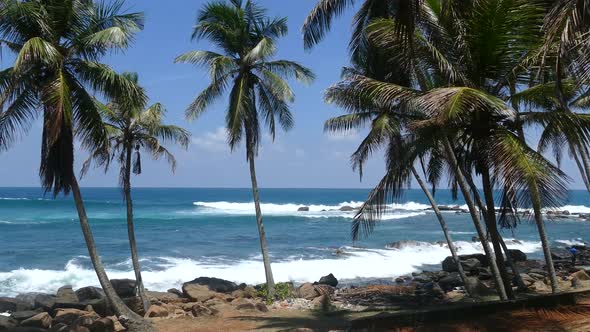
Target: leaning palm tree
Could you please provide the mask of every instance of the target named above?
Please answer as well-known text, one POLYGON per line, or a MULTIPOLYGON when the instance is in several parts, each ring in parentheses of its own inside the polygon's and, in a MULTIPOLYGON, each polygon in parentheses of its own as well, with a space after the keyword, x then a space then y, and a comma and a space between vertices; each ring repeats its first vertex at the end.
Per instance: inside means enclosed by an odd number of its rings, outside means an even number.
MULTIPOLYGON (((131 172, 137 175, 142 174, 141 151, 143 150, 156 159, 165 157, 174 172, 176 165, 176 161, 172 153, 161 144, 164 143, 176 143, 187 149, 190 137, 190 133, 179 127, 161 123, 165 114, 165 110, 159 102, 146 108, 143 102, 131 99, 126 96, 121 96, 107 105, 103 105, 97 102, 108 134, 108 146, 92 151, 90 156, 84 164, 82 170, 82 174, 86 173, 93 160, 107 170, 111 161, 116 160, 120 163, 120 184, 123 188, 124 198, 127 210, 127 227, 133 267, 136 279, 136 294, 141 298, 145 312, 149 308, 150 302, 145 290, 142 277, 136 242, 131 191, 131 172)), ((138 76, 134 73, 126 73, 122 75, 134 83, 138 84, 138 76)))
POLYGON ((0 42, 16 54, 14 65, 0 73, 0 141, 5 148, 28 128, 37 115, 41 115, 43 119, 40 172, 42 186, 54 195, 72 193, 78 213, 80 224, 97 277, 114 311, 129 318, 131 331, 151 331, 153 327, 128 308, 116 293, 109 280, 97 250, 88 220, 79 186, 74 173, 74 139, 82 141, 82 147, 93 150, 107 141, 107 132, 102 123, 100 113, 91 94, 91 90, 113 99, 125 94, 136 100, 145 100, 145 95, 133 82, 118 74, 106 65, 99 62, 100 58, 111 52, 127 48, 132 41, 135 34, 142 29, 143 15, 139 13, 126 13, 122 11, 123 1, 115 1, 108 4, 85 0, 56 1, 42 0, 21 1, 13 0, 2 0, 0 4, 0 42))
POLYGON ((350 113, 329 119, 324 126, 324 130, 328 132, 346 132, 352 129, 357 129, 368 125, 370 130, 351 157, 353 169, 358 169, 361 179, 363 175, 363 165, 372 154, 385 147, 387 168, 386 174, 376 187, 371 191, 367 200, 361 208, 358 217, 353 221, 352 236, 355 241, 362 236, 366 236, 374 230, 375 225, 389 209, 388 204, 400 198, 412 177, 416 180, 429 202, 438 220, 448 245, 452 257, 457 264, 459 274, 466 286, 467 294, 472 295, 468 285, 467 278, 445 220, 435 200, 426 183, 414 165, 419 161, 423 164, 428 155, 429 161, 428 179, 433 183, 433 193, 438 179, 438 174, 441 167, 440 151, 426 142, 417 140, 413 135, 404 134, 404 127, 422 115, 418 114, 408 114, 397 108, 391 109, 377 105, 371 97, 360 95, 356 95, 354 87, 349 90, 348 80, 344 81, 329 88, 325 94, 326 103, 334 103, 350 113))
POLYGON ((286 18, 267 18, 265 9, 259 7, 252 1, 232 0, 228 2, 216 1, 205 5, 199 13, 198 20, 193 33, 193 39, 209 39, 223 54, 210 51, 192 51, 178 57, 175 62, 189 63, 207 67, 213 82, 201 92, 187 110, 187 118, 191 120, 196 118, 208 108, 214 100, 219 98, 229 89, 229 102, 226 114, 226 128, 229 146, 232 151, 245 140, 246 158, 249 164, 257 222, 268 290, 269 299, 274 298, 274 283, 263 224, 255 165, 255 159, 259 151, 262 119, 274 140, 278 124, 283 130, 289 130, 293 125, 293 117, 288 106, 294 99, 294 95, 285 78, 294 78, 305 83, 313 81, 314 76, 310 70, 295 62, 284 60, 271 60, 276 53, 275 41, 287 33, 286 18))

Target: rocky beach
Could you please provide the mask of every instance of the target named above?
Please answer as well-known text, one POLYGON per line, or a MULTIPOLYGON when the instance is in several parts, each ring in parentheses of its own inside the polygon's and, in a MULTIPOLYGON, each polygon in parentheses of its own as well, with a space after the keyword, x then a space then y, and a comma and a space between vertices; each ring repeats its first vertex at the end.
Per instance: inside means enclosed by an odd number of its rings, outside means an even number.
MULTIPOLYGON (((437 269, 431 269, 399 277, 394 280, 383 280, 343 286, 333 274, 325 275, 316 282, 299 284, 287 283, 277 283, 277 300, 272 303, 265 302, 265 289, 263 285, 238 284, 218 278, 200 277, 165 292, 148 292, 151 304, 147 312, 143 311, 140 300, 135 297, 135 281, 128 279, 111 280, 114 289, 134 311, 154 322, 163 332, 184 324, 195 328, 186 331, 201 331, 195 322, 205 321, 211 323, 237 317, 263 317, 277 315, 281 317, 299 316, 314 313, 337 313, 342 319, 328 320, 323 323, 334 324, 334 330, 349 329, 348 317, 361 317, 378 312, 410 311, 427 308, 435 308, 451 304, 474 304, 497 300, 487 262, 483 254, 460 255, 461 263, 468 276, 467 284, 463 283, 457 271, 457 266, 451 257, 447 257, 437 269), (467 296, 466 287, 471 295, 467 296)), ((126 318, 113 316, 102 289, 90 286, 76 289, 64 284, 55 294, 26 293, 13 297, 0 298, 0 331, 102 332, 125 331, 126 318)), ((560 292, 568 292, 590 289, 590 277, 585 268, 590 266, 590 248, 585 246, 572 246, 577 250, 576 265, 572 265, 571 252, 562 248, 553 248, 553 256, 560 282, 560 292)), ((518 298, 549 294, 551 290, 544 265, 540 261, 528 259, 526 254, 519 250, 509 250, 510 255, 525 286, 516 290, 518 298)), ((389 245, 393 248, 401 249, 405 246, 416 246, 413 241, 400 241, 389 245)), ((305 326, 292 326, 293 331, 314 331, 305 326)))

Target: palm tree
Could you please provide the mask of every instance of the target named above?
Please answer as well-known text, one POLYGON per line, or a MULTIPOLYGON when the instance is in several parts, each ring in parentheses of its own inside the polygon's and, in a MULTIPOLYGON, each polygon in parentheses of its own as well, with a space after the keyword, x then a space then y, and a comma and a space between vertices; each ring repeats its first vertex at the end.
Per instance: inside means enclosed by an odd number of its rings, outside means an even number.
MULTIPOLYGON (((136 279, 136 291, 142 302, 146 312, 151 304, 144 287, 138 255, 133 217, 133 205, 131 193, 131 172, 137 175, 142 174, 141 153, 142 149, 156 159, 165 157, 174 172, 176 165, 176 161, 173 155, 161 143, 176 143, 187 149, 190 137, 190 133, 179 127, 161 123, 166 111, 159 102, 146 108, 143 104, 123 96, 119 98, 106 105, 98 104, 108 135, 108 146, 95 150, 83 165, 82 174, 86 173, 93 160, 107 169, 111 161, 116 159, 120 165, 120 184, 123 188, 127 211, 127 226, 133 266, 136 279)), ((122 75, 135 84, 138 84, 138 76, 134 73, 126 73, 122 75)))
POLYGON ((245 140, 246 158, 249 164, 257 223, 265 271, 269 299, 274 298, 274 283, 266 241, 262 217, 255 165, 255 160, 260 145, 261 129, 261 117, 274 140, 278 124, 284 130, 289 130, 293 125, 293 117, 288 106, 294 99, 294 94, 285 79, 294 78, 305 83, 313 81, 314 76, 310 70, 295 62, 284 60, 271 60, 276 53, 275 43, 277 39, 287 34, 286 18, 267 18, 265 9, 259 7, 252 1, 232 0, 228 2, 216 1, 205 5, 199 13, 197 22, 193 34, 193 39, 207 39, 223 52, 222 54, 211 51, 197 51, 189 52, 178 57, 175 62, 189 63, 206 67, 209 71, 212 81, 210 85, 201 92, 187 110, 187 118, 191 120, 196 118, 209 107, 214 100, 219 98, 229 89, 229 102, 226 114, 226 127, 229 146, 232 151, 245 140))
MULTIPOLYGON (((414 114, 410 115, 396 109, 381 108, 373 103, 373 99, 355 95, 355 89, 350 90, 345 82, 331 87, 326 91, 325 98, 327 103, 334 103, 345 109, 349 114, 332 118, 326 121, 324 129, 329 132, 345 132, 355 128, 360 128, 370 122, 370 131, 350 158, 354 169, 358 169, 362 180, 364 162, 379 148, 386 147, 387 173, 371 193, 353 223, 352 236, 355 240, 372 232, 375 224, 388 209, 388 204, 402 196, 405 185, 410 183, 410 178, 414 177, 427 198, 438 220, 453 258, 457 264, 459 275, 467 286, 467 277, 462 266, 455 246, 444 218, 432 194, 414 165, 418 159, 423 163, 429 149, 431 170, 440 165, 439 153, 425 142, 420 142, 408 135, 403 135, 403 126, 420 115, 414 114)), ((436 181, 437 176, 431 176, 430 179, 436 181)), ((470 289, 466 287, 467 294, 471 294, 470 289)))
POLYGON ((122 11, 123 1, 115 1, 108 4, 84 0, 59 1, 39 0, 24 1, 4 0, 0 2, 0 42, 17 54, 13 66, 0 73, 0 98, 0 141, 5 148, 30 126, 31 121, 40 113, 43 119, 40 172, 42 186, 54 195, 73 193, 80 223, 93 265, 100 283, 115 312, 130 319, 130 330, 149 331, 154 328, 128 308, 116 293, 109 280, 97 250, 85 210, 81 192, 74 171, 74 139, 80 139, 83 147, 93 150, 107 141, 107 133, 102 123, 100 113, 89 91, 96 92, 113 99, 124 95, 136 100, 146 100, 143 91, 125 77, 118 74, 106 65, 99 62, 101 57, 111 52, 125 49, 130 45, 136 32, 142 29, 143 15, 139 13, 126 13, 122 11))

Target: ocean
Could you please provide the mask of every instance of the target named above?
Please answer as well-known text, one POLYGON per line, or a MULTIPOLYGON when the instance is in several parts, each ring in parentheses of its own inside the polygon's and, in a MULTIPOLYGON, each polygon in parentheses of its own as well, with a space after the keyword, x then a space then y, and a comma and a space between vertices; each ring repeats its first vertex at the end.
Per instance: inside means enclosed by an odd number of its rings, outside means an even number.
MULTIPOLYGON (((352 284, 372 279, 388 280, 439 264, 449 253, 448 248, 435 243, 444 239, 437 221, 421 191, 411 189, 394 205, 392 213, 386 215, 369 238, 353 243, 350 232, 354 212, 336 211, 343 206, 359 206, 369 193, 363 189, 261 189, 262 209, 275 280, 299 282, 315 281, 331 272, 339 279, 352 284), (388 244, 402 240, 420 241, 400 249, 387 249, 388 244), (310 208, 308 212, 297 212, 302 205, 310 208)), ((135 211, 136 233, 146 287, 151 290, 164 291, 200 276, 217 277, 251 284, 264 283, 264 274, 250 189, 158 188, 134 188, 133 192, 135 211)), ((25 292, 55 292, 60 286, 68 284, 75 288, 98 284, 87 253, 72 198, 45 196, 40 188, 0 188, 0 296, 11 296, 25 292)), ((110 278, 133 278, 125 221, 125 209, 120 188, 83 188, 83 194, 96 241, 110 278)), ((590 242, 590 223, 571 218, 548 221, 548 233, 554 247, 590 242)), ((445 217, 461 254, 480 252, 482 248, 471 240, 476 234, 469 215, 446 212, 445 217)), ((541 258, 541 248, 535 226, 524 220, 516 230, 503 232, 509 247, 519 249, 534 258, 541 258)), ((568 204, 560 209, 575 213, 590 213, 590 195, 585 191, 571 191, 568 204)), ((438 190, 436 196, 438 204, 463 205, 462 201, 453 202, 449 190, 438 190)))

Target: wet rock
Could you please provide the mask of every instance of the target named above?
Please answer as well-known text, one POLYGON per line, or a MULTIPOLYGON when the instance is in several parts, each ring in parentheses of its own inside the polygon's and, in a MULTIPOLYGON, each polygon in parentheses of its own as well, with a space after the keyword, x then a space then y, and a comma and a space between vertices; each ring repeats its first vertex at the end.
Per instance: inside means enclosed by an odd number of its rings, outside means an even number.
POLYGON ((169 312, 165 307, 156 305, 151 305, 145 315, 145 317, 152 318, 163 318, 168 316, 169 312))
POLYGON ((52 322, 52 318, 47 312, 43 312, 36 315, 21 322, 21 326, 47 329, 51 326, 52 322))
POLYGON ((514 263, 515 262, 522 262, 527 261, 527 255, 523 252, 521 250, 515 249, 508 249, 508 254, 514 263))
POLYGON ((481 262, 478 259, 474 258, 469 258, 465 260, 463 260, 461 261, 462 267, 465 269, 463 270, 470 271, 475 270, 481 266, 481 262))
POLYGON ((207 286, 209 290, 216 292, 223 293, 230 293, 238 289, 238 285, 233 282, 217 278, 200 277, 184 284, 183 287, 187 284, 195 284, 200 285, 207 286))
POLYGON ((355 210, 355 208, 350 206, 343 206, 339 208, 339 211, 348 212, 356 211, 355 210))
POLYGON ((15 319, 11 317, 4 316, 0 316, 0 330, 6 330, 14 328, 18 326, 18 321, 15 319))
POLYGON ((91 300, 102 299, 105 297, 104 291, 100 288, 96 287, 84 287, 75 291, 75 293, 78 298, 80 302, 83 302, 91 300))
MULTIPOLYGON (((460 255, 459 258, 464 269, 464 270, 468 271, 475 270, 480 267, 484 267, 487 266, 487 259, 484 255, 476 254, 471 255, 460 255)), ((444 259, 442 263, 442 267, 443 271, 450 272, 457 272, 458 270, 457 264, 452 256, 449 256, 444 259)))
POLYGON ((299 207, 298 210, 298 212, 309 212, 310 210, 310 208, 308 207, 299 207))
POLYGON ((184 296, 194 301, 200 302, 204 302, 216 296, 216 293, 210 290, 207 286, 198 284, 189 283, 185 283, 182 287, 183 292, 184 296))
POLYGON ((563 248, 551 248, 551 255, 553 259, 558 260, 571 260, 572 255, 567 249, 563 248))
POLYGON ((110 281, 117 294, 121 297, 134 297, 136 294, 136 282, 135 280, 127 279, 112 279, 110 281))
POLYGON ((41 293, 24 293, 16 296, 15 298, 18 302, 18 303, 17 311, 22 311, 33 310, 35 306, 35 297, 41 293))
POLYGON ((311 300, 312 300, 320 295, 317 291, 315 287, 310 283, 306 283, 297 288, 296 293, 297 297, 306 299, 311 300))
POLYGON ((338 281, 336 277, 331 273, 330 274, 325 276, 321 277, 318 283, 321 284, 328 285, 334 287, 335 287, 338 285, 338 281))

